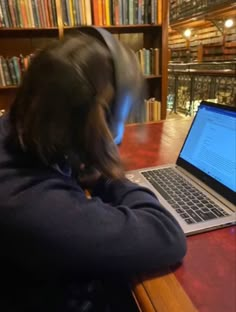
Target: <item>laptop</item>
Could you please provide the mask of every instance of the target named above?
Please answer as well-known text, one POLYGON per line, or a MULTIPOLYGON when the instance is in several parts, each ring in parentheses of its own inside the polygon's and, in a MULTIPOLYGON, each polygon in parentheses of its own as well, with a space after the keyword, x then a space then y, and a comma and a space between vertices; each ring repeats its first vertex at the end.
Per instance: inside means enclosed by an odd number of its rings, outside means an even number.
POLYGON ((171 212, 178 221, 186 235, 207 231, 217 228, 228 226, 236 223, 236 112, 236 108, 218 104, 202 101, 199 106, 187 136, 178 156, 176 163, 170 165, 154 167, 131 171, 127 172, 127 178, 151 189, 157 196, 162 205, 171 212))

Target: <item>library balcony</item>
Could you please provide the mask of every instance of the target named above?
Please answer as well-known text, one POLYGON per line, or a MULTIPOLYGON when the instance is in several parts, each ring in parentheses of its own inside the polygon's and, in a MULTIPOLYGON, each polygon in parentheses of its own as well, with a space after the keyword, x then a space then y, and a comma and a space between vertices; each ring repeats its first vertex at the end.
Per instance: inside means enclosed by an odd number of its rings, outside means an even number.
POLYGON ((183 20, 191 18, 197 18, 200 16, 207 15, 209 12, 226 7, 226 6, 235 5, 235 0, 202 0, 186 1, 182 0, 180 1, 175 1, 171 2, 171 9, 169 13, 170 15, 170 24, 183 20))
POLYGON ((201 63, 169 64, 168 69, 168 86, 167 107, 170 112, 181 113, 192 116, 194 115, 201 100, 206 100, 217 103, 236 107, 236 62, 228 62, 222 63, 212 62, 210 63, 201 63))

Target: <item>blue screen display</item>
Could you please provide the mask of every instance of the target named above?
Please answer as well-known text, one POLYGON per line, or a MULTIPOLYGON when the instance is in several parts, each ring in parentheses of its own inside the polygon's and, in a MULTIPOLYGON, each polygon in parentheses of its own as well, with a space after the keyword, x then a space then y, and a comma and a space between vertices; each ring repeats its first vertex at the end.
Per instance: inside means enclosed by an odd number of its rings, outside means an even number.
POLYGON ((200 106, 190 131, 184 145, 180 153, 180 157, 219 182, 231 190, 236 191, 236 112, 227 110, 222 108, 208 106, 204 104, 200 106))

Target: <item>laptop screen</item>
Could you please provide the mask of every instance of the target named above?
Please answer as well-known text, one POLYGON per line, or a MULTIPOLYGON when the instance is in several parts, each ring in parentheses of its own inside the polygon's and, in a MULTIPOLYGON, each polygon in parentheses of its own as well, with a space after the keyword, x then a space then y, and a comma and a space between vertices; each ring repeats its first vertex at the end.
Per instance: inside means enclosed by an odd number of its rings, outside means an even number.
POLYGON ((212 105, 202 102, 199 108, 192 125, 183 147, 180 153, 179 157, 201 171, 232 191, 236 193, 236 110, 228 108, 222 105, 212 105))

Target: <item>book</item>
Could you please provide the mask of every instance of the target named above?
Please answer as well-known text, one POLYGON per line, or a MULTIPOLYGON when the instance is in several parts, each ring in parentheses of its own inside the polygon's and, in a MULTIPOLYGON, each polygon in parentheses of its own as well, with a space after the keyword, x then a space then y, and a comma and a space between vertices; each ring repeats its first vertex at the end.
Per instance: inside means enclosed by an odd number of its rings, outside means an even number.
POLYGON ((7 28, 11 27, 10 20, 9 21, 10 17, 7 11, 7 2, 4 0, 0 0, 0 4, 2 9, 3 21, 3 25, 4 23, 5 27, 9 27, 7 28))
POLYGON ((67 9, 66 5, 66 1, 64 0, 64 1, 62 0, 61 5, 62 11, 62 15, 63 25, 65 26, 69 26, 69 21, 67 9))
POLYGON ((113 0, 113 6, 112 4, 113 10, 113 24, 115 25, 119 25, 120 22, 119 17, 119 1, 117 0, 113 0))
POLYGON ((16 77, 16 84, 20 84, 21 80, 21 73, 20 64, 19 57, 14 56, 13 58, 12 56, 12 62, 13 64, 16 77))
POLYGON ((4 27, 5 25, 3 14, 1 4, 0 2, 0 27, 4 27))
POLYGON ((159 101, 155 100, 154 99, 153 107, 154 113, 153 112, 154 119, 153 117, 154 121, 158 121, 161 120, 161 103, 159 101))
POLYGON ((135 25, 139 24, 138 23, 138 7, 139 9, 138 5, 138 1, 140 0, 133 0, 133 20, 135 25))
POLYGON ((72 20, 70 12, 70 2, 69 4, 70 0, 62 0, 65 1, 66 12, 68 19, 68 25, 66 26, 72 26, 72 20))
POLYGON ((130 0, 128 4, 128 23, 131 25, 135 24, 134 23, 134 12, 133 14, 134 10, 133 1, 130 0))
POLYGON ((33 15, 32 6, 32 2, 31 0, 27 0, 26 4, 26 8, 28 17, 29 25, 30 27, 34 28, 35 26, 33 15))
POLYGON ((86 25, 86 21, 85 8, 85 4, 84 0, 81 0, 79 3, 79 8, 81 20, 81 25, 86 25))
POLYGON ((92 19, 91 10, 92 12, 91 7, 91 1, 89 0, 85 0, 85 13, 86 19, 85 17, 86 23, 86 25, 90 26, 91 24, 92 26, 92 19))
POLYGON ((156 22, 157 17, 156 14, 156 0, 151 0, 151 24, 155 24, 156 22))
POLYGON ((2 58, 4 58, 0 56, 0 86, 4 86, 2 87, 6 86, 6 83, 3 71, 2 58))
POLYGON ((71 0, 72 9, 73 19, 73 24, 74 22, 73 26, 77 26, 79 25, 78 22, 77 14, 76 5, 77 0, 71 0))
POLYGON ((55 0, 51 0, 51 4, 53 19, 53 26, 56 27, 58 25, 57 20, 56 5, 55 0))
POLYGON ((29 26, 28 19, 26 11, 25 2, 24 0, 20 0, 20 12, 22 19, 22 27, 25 28, 29 26))
POLYGON ((92 11, 93 23, 95 26, 99 26, 100 25, 99 20, 99 7, 98 9, 99 3, 98 4, 99 0, 92 0, 92 11))
POLYGON ((142 24, 142 8, 143 0, 138 0, 138 9, 137 7, 138 13, 137 22, 138 24, 142 24))
POLYGON ((144 49, 140 49, 138 52, 138 58, 143 75, 144 73, 145 75, 144 60, 144 49))
POLYGON ((45 22, 46 22, 45 26, 47 27, 51 27, 50 22, 49 11, 48 0, 44 0, 45 17, 45 22))
POLYGON ((153 74, 156 75, 160 75, 160 65, 159 61, 160 57, 159 49, 157 48, 156 48, 152 51, 154 51, 154 63, 153 74))
POLYGON ((40 22, 39 13, 38 11, 37 0, 31 0, 33 14, 35 25, 37 28, 41 26, 40 22))
POLYGON ((16 11, 19 24, 18 27, 22 28, 24 27, 22 14, 21 11, 21 0, 16 0, 16 11))
POLYGON ((11 84, 16 85, 17 85, 17 81, 16 74, 13 62, 11 58, 9 58, 6 60, 9 70, 9 72, 11 80, 11 84))
POLYGON ((10 0, 8 1, 11 18, 11 21, 12 27, 15 27, 13 28, 17 27, 16 17, 15 16, 13 4, 13 0, 10 0))
POLYGON ((12 84, 12 83, 9 71, 8 65, 6 59, 2 57, 2 66, 4 78, 6 85, 7 86, 13 85, 12 84))
POLYGON ((123 25, 127 25, 128 23, 128 4, 126 0, 122 0, 122 23, 123 25))
POLYGON ((106 25, 110 26, 111 25, 110 10, 111 12, 110 0, 105 0, 105 15, 106 25))

